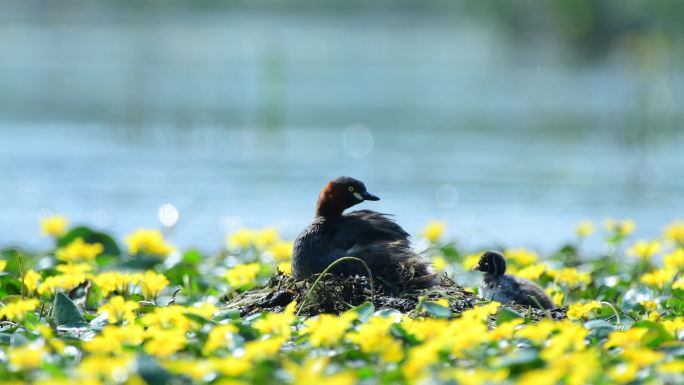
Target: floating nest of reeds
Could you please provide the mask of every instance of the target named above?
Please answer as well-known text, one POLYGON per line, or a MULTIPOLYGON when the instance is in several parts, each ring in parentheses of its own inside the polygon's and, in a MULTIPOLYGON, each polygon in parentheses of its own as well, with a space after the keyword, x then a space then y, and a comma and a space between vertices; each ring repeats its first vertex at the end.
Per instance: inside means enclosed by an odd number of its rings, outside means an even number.
MULTIPOLYGON (((254 288, 243 293, 223 297, 227 302, 223 309, 237 311, 243 316, 265 311, 280 312, 292 301, 298 301, 298 315, 308 317, 323 313, 331 313, 338 314, 370 301, 377 310, 386 309, 393 309, 406 314, 424 314, 420 309, 421 304, 447 299, 449 310, 457 315, 480 304, 486 303, 471 292, 467 291, 445 275, 440 277, 439 284, 431 288, 397 294, 385 292, 382 287, 373 287, 369 279, 363 276, 342 277, 330 274, 316 281, 316 276, 310 280, 297 282, 291 277, 281 273, 270 278, 265 286, 254 288)), ((559 308, 548 311, 511 304, 505 304, 506 308, 517 313, 522 317, 537 320, 549 317, 556 320, 566 318, 565 309, 559 308)))

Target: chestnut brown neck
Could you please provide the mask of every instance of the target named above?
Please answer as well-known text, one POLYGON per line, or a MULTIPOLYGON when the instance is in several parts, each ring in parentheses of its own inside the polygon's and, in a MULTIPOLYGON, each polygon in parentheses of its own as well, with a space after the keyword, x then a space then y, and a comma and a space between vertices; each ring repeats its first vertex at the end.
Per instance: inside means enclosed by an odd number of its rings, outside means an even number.
POLYGON ((344 210, 348 208, 341 196, 340 191, 338 191, 338 187, 330 183, 328 183, 321 191, 317 203, 316 212, 316 216, 328 218, 333 218, 341 216, 344 210))

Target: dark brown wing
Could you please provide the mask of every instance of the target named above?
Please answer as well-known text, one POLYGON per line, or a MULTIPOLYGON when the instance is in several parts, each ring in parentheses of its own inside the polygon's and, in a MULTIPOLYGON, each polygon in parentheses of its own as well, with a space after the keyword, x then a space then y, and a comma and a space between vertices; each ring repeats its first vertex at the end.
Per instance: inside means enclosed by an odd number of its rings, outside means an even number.
POLYGON ((332 237, 332 243, 341 249, 350 248, 359 245, 371 244, 380 242, 397 241, 407 246, 409 245, 409 234, 388 215, 368 210, 358 210, 343 215, 332 237))

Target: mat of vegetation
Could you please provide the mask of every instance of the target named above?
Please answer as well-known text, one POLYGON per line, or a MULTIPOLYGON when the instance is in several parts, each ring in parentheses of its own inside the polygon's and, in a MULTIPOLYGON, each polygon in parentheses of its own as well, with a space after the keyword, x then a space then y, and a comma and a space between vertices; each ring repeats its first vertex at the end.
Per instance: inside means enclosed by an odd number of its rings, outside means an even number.
POLYGON ((684 375, 684 221, 671 222, 658 239, 634 240, 634 222, 607 220, 600 235, 590 222, 577 225, 575 241, 543 256, 526 249, 504 249, 511 273, 537 281, 559 307, 549 312, 482 300, 477 297, 479 274, 470 271, 483 250, 466 250, 456 242, 443 239, 445 223, 429 223, 416 242, 443 277, 440 286, 427 290, 391 296, 365 277, 322 277, 316 282, 296 282, 288 275, 292 243, 280 239, 275 229, 244 229, 228 235, 224 252, 207 256, 195 250, 177 250, 159 230, 139 229, 124 239, 125 251, 110 235, 84 227, 70 227, 65 217, 55 216, 41 220, 42 233, 54 240, 54 248, 36 253, 9 247, 0 251, 0 384, 321 384, 401 384, 422 383, 477 384, 682 384, 684 375), (589 237, 602 237, 607 255, 585 255, 581 243, 589 237))

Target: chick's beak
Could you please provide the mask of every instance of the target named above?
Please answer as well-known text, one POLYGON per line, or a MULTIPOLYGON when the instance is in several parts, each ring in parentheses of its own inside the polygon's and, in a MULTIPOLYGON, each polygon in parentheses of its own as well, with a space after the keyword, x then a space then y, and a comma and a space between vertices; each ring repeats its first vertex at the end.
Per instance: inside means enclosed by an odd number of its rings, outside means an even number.
POLYGON ((471 270, 472 271, 481 271, 481 267, 479 263, 478 264, 474 266, 471 270))
POLYGON ((365 191, 361 193, 361 197, 362 196, 364 200, 372 201, 376 201, 380 200, 380 198, 366 191, 365 191))

